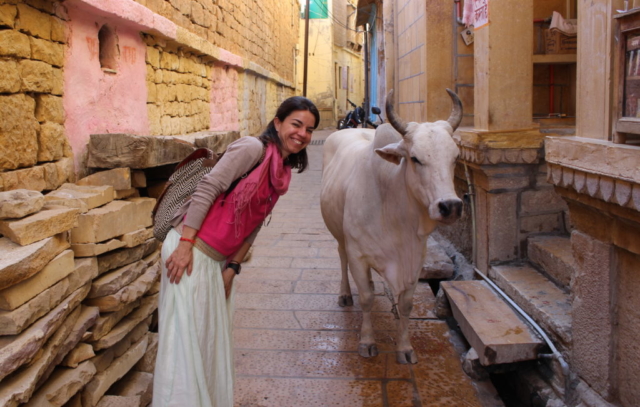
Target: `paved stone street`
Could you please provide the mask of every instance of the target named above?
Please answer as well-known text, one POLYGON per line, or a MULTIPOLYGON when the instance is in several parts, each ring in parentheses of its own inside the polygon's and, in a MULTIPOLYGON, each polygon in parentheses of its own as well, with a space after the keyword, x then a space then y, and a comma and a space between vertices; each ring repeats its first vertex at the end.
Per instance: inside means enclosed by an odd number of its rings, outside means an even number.
POLYGON ((270 224, 263 228, 255 244, 252 258, 243 268, 237 288, 235 323, 236 406, 481 406, 477 389, 461 369, 459 357, 450 340, 451 334, 446 324, 436 319, 432 311, 434 298, 428 284, 421 282, 415 296, 413 318, 411 325, 413 345, 420 359, 417 365, 409 366, 396 364, 394 348, 395 326, 381 278, 374 273, 377 295, 373 315, 380 355, 370 359, 361 358, 357 352, 361 316, 355 295, 355 307, 340 308, 337 304, 340 278, 339 259, 335 242, 323 223, 319 205, 322 147, 319 141, 325 139, 332 131, 325 130, 314 133, 315 145, 309 146, 311 168, 302 174, 294 174, 289 192, 277 204, 270 224))

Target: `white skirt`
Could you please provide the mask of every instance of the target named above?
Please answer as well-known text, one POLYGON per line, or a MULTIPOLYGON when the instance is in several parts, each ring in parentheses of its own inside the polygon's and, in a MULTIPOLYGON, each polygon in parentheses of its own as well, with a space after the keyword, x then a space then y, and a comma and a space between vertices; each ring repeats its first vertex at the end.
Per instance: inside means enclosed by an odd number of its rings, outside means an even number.
POLYGON ((233 407, 234 364, 232 343, 233 305, 234 289, 229 299, 225 299, 224 285, 221 274, 225 262, 217 262, 194 247, 194 263, 191 277, 184 273, 179 284, 171 284, 168 280, 165 262, 178 245, 180 234, 172 229, 168 234, 163 244, 161 255, 162 268, 161 289, 159 299, 159 340, 157 357, 154 375, 153 398, 152 407, 233 407))

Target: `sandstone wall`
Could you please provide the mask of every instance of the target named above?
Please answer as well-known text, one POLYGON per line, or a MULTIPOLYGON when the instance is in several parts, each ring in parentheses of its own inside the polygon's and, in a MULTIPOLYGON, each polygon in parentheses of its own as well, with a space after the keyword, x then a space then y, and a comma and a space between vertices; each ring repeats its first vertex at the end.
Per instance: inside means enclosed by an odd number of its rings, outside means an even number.
POLYGON ((276 72, 288 81, 292 81, 294 69, 293 52, 298 38, 299 12, 300 8, 297 0, 221 0, 217 1, 203 0, 135 0, 151 10, 204 39, 210 43, 256 63, 267 70, 276 72))
POLYGON ((0 113, 0 152, 0 191, 22 186, 37 190, 54 189, 73 176, 72 165, 72 153, 65 134, 65 115, 62 101, 63 89, 64 52, 67 41, 66 26, 66 11, 55 2, 6 0, 0 6, 0 113), (25 170, 16 170, 25 167, 32 167, 25 170))
POLYGON ((280 102, 294 93, 294 55, 299 23, 299 5, 297 1, 234 1, 138 0, 116 0, 109 2, 94 0, 79 0, 68 3, 56 0, 4 0, 0 5, 0 110, 3 120, 0 124, 0 191, 23 188, 41 191, 54 189, 78 175, 86 175, 86 146, 91 134, 182 135, 203 131, 238 132, 242 135, 258 135, 273 116, 280 102), (109 26, 116 44, 113 66, 103 66, 101 29, 109 26))
POLYGON ((166 41, 159 41, 150 35, 143 35, 147 46, 146 61, 147 65, 148 109, 151 135, 170 135, 183 134, 210 129, 210 107, 211 79, 212 66, 193 53, 178 51, 176 46, 166 46, 166 41))

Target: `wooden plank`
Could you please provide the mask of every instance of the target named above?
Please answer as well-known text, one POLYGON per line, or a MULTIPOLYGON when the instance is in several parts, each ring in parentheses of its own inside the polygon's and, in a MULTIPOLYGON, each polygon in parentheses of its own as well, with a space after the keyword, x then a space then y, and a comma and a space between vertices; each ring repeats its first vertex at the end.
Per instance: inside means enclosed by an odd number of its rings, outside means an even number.
POLYGON ((520 318, 484 281, 451 281, 440 283, 450 302, 453 314, 467 340, 478 354, 482 366, 536 359, 539 351, 543 343, 520 318))
POLYGON ((576 63, 577 59, 577 54, 533 54, 532 59, 534 64, 565 64, 576 63))

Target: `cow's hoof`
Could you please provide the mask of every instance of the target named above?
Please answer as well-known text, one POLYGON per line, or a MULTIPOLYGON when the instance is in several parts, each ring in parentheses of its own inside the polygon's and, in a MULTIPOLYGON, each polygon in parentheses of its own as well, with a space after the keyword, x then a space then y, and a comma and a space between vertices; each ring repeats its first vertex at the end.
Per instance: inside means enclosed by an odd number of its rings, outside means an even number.
POLYGON ((378 352, 376 344, 375 343, 373 344, 360 344, 359 347, 358 351, 359 355, 366 358, 378 356, 378 352))
POLYGON ((340 307, 351 306, 353 306, 353 297, 350 295, 341 295, 340 297, 339 295, 339 299, 338 303, 340 307))
POLYGON ((413 349, 408 351, 397 351, 396 353, 397 363, 402 364, 415 364, 419 361, 413 349))

